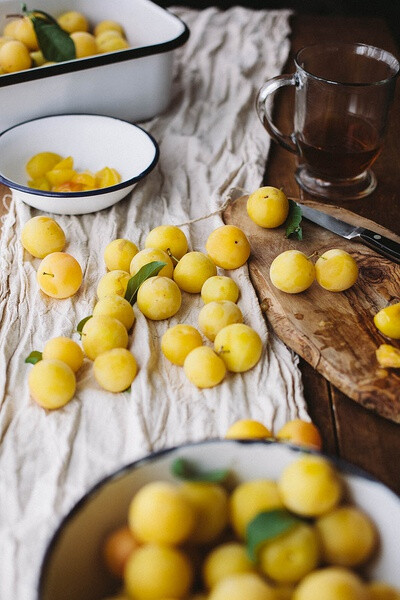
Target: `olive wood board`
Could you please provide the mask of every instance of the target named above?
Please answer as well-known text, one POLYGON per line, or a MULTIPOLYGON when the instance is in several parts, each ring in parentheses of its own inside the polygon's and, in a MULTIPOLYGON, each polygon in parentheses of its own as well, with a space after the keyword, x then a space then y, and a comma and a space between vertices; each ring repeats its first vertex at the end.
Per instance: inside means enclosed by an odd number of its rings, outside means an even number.
MULTIPOLYGON (((365 407, 392 421, 400 423, 400 369, 382 369, 378 364, 375 353, 380 344, 387 342, 400 349, 399 341, 387 339, 378 331, 373 322, 373 317, 380 309, 400 300, 400 266, 376 253, 361 243, 347 240, 304 219, 302 223, 303 239, 285 238, 285 228, 265 229, 257 225, 249 218, 246 208, 247 196, 241 196, 230 204, 223 214, 225 223, 239 226, 246 234, 251 244, 251 254, 248 262, 251 279, 257 293, 264 314, 279 338, 348 397, 365 407), (359 268, 359 278, 351 288, 343 292, 330 292, 324 289, 315 281, 309 289, 299 294, 289 294, 280 291, 273 286, 269 277, 269 268, 274 258, 283 251, 296 248, 309 256, 315 253, 320 255, 330 248, 340 248, 350 253, 357 261, 359 268)), ((400 242, 400 238, 383 227, 344 208, 314 201, 301 201, 357 226, 363 226, 400 242)))

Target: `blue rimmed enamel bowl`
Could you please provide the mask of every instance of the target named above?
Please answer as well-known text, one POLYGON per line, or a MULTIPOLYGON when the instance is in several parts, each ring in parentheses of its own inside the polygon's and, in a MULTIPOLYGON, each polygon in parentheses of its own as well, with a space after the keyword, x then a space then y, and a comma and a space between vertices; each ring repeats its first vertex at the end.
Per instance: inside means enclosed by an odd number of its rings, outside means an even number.
POLYGON ((48 213, 73 215, 91 213, 110 207, 128 195, 133 189, 136 183, 144 178, 156 166, 159 155, 158 145, 152 136, 139 126, 117 118, 107 116, 90 114, 66 114, 42 117, 22 123, 8 129, 0 134, 0 181, 11 189, 14 197, 39 210, 48 213), (121 181, 116 185, 105 188, 79 192, 49 192, 28 188, 28 175, 26 171, 26 164, 31 157, 39 152, 55 152, 63 157, 72 156, 77 170, 96 172, 107 166, 115 169, 121 174, 121 181))
MULTIPOLYGON (((64 519, 50 542, 42 564, 37 600, 99 600, 115 592, 115 583, 108 578, 101 560, 101 547, 106 534, 126 523, 129 504, 135 492, 143 485, 154 480, 175 480, 170 468, 177 458, 187 459, 201 470, 230 469, 238 482, 260 478, 278 479, 284 467, 298 458, 302 452, 299 448, 279 442, 261 441, 210 440, 198 443, 187 444, 153 454, 125 467, 98 483, 81 499, 64 519)), ((346 499, 367 513, 373 521, 379 534, 379 547, 368 567, 368 576, 400 588, 399 551, 400 527, 400 498, 385 486, 368 475, 346 462, 330 457, 344 484, 346 499)))

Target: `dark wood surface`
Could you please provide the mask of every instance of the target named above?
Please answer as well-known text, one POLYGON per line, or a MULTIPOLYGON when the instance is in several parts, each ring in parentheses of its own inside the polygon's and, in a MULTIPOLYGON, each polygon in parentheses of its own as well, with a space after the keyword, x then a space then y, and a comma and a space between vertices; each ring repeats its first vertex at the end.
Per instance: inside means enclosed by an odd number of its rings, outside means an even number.
MULTIPOLYGON (((346 459, 369 472, 400 494, 400 425, 388 420, 361 406, 346 396, 331 384, 305 361, 301 360, 305 396, 311 417, 322 433, 325 451, 346 459)), ((384 150, 373 167, 379 183, 375 192, 365 199, 343 203, 344 207, 384 226, 400 235, 400 88, 398 83, 384 150)), ((292 51, 285 72, 294 72, 293 57, 298 48, 316 42, 339 40, 372 44, 390 51, 399 57, 399 51, 385 22, 381 19, 356 17, 324 17, 300 15, 292 19, 292 51)), ((264 184, 283 188, 289 196, 312 200, 311 196, 304 194, 299 188, 294 177, 297 161, 296 157, 273 143, 266 167, 264 184)), ((278 124, 288 132, 292 130, 290 97, 278 98, 278 124)))
MULTIPOLYGON (((306 362, 302 360, 301 365, 305 395, 310 416, 322 433, 325 452, 345 458, 374 475, 400 495, 400 425, 382 417, 363 407, 344 395, 306 362)), ((398 88, 392 113, 385 148, 374 167, 379 183, 377 190, 368 198, 348 204, 344 207, 378 223, 400 235, 400 89, 398 88)), ((320 41, 339 40, 369 43, 385 48, 399 56, 399 52, 387 26, 382 19, 355 17, 323 17, 302 15, 292 19, 292 52, 286 72, 293 72, 293 53, 302 46, 320 41)), ((300 191, 294 179, 296 157, 273 143, 266 167, 265 184, 282 187, 289 196, 307 199, 300 191)), ((287 131, 291 131, 290 103, 281 101, 279 105, 279 123, 286 124, 287 131)), ((7 190, 0 185, 0 199, 7 190)), ((0 201, 0 215, 6 209, 0 201)))

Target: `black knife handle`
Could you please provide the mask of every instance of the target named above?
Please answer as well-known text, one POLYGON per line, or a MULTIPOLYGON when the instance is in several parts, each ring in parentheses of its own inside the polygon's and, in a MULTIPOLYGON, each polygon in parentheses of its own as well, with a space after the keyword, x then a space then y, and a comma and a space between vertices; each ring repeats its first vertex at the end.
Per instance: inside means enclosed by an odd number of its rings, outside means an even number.
POLYGON ((359 235, 359 239, 366 245, 380 254, 386 257, 399 264, 400 264, 400 243, 397 242, 375 232, 371 231, 367 229, 363 229, 359 235))

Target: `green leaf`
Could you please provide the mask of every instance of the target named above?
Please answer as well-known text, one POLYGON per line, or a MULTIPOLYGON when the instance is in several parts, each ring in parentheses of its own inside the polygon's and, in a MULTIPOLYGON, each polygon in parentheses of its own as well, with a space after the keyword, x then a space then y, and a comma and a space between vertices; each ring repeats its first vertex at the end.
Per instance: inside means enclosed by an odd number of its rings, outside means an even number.
POLYGON ((69 34, 60 27, 55 19, 46 12, 37 10, 27 11, 24 4, 23 9, 27 16, 31 19, 37 38, 40 50, 47 61, 60 62, 75 59, 76 57, 75 45, 69 34))
POLYGON ((285 237, 288 238, 292 236, 296 237, 298 240, 302 240, 302 229, 301 225, 302 217, 302 213, 300 207, 291 199, 289 199, 289 211, 288 216, 284 224, 285 230, 285 237))
POLYGON ((258 551, 264 543, 287 531, 303 520, 284 509, 276 509, 269 511, 261 512, 251 520, 246 529, 247 551, 250 558, 253 562, 257 561, 258 551))
POLYGON ((191 481, 199 481, 216 483, 220 483, 226 480, 230 473, 229 469, 217 469, 209 471, 202 471, 197 468, 197 466, 183 458, 176 458, 171 465, 171 471, 173 475, 181 479, 191 481))
POLYGON ((129 279, 125 295, 125 299, 129 301, 132 306, 135 304, 137 296, 138 291, 142 283, 147 279, 158 274, 162 268, 167 264, 161 261, 153 261, 141 267, 139 271, 135 275, 129 279))
POLYGON ((42 360, 42 353, 39 351, 32 351, 25 360, 24 362, 26 363, 35 364, 41 360, 42 360))
POLYGON ((77 327, 77 331, 82 337, 82 331, 85 324, 91 317, 92 319, 92 315, 90 315, 84 318, 78 323, 77 327))

